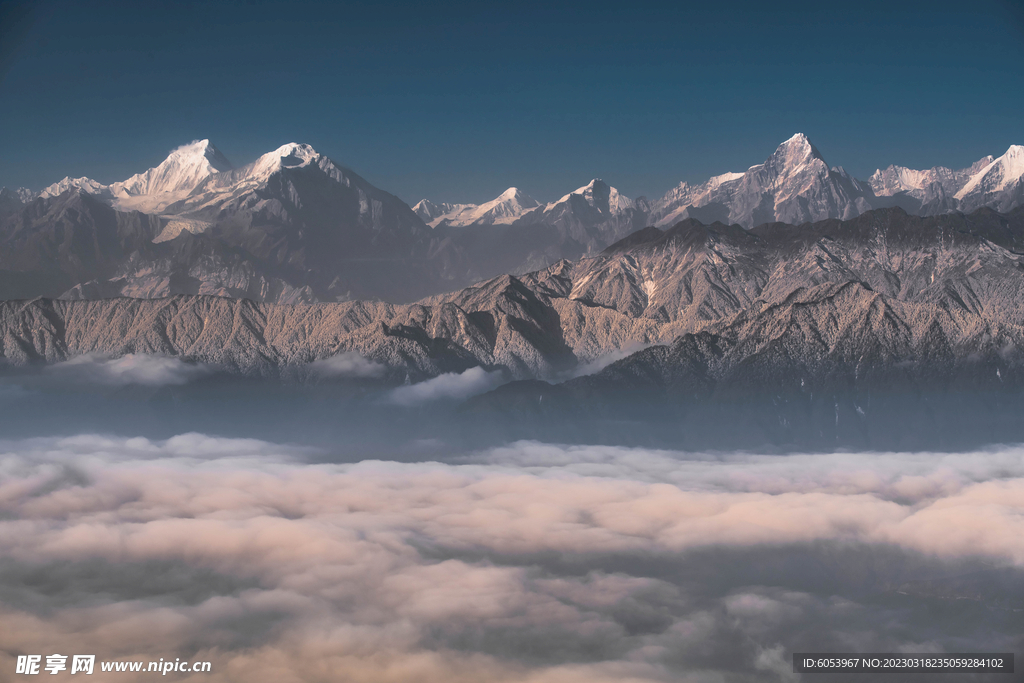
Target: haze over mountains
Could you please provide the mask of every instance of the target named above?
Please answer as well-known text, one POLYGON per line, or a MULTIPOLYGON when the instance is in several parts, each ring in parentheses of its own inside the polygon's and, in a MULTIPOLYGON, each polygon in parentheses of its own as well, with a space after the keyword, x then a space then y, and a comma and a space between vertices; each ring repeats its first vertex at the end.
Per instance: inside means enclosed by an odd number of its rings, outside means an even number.
MULTIPOLYGON (((673 411, 671 425, 687 416, 710 429, 743 415, 746 423, 772 425, 777 438, 837 438, 837 429, 882 420, 893 439, 904 433, 896 416, 914 410, 934 421, 946 413, 935 402, 974 392, 1018 396, 1024 376, 1024 207, 1004 215, 988 210, 914 218, 898 207, 873 211, 848 221, 830 220, 799 226, 769 223, 753 230, 686 219, 667 231, 649 226, 591 258, 557 263, 521 277, 507 275, 409 305, 361 301, 294 306, 208 296, 92 301, 10 301, 0 304, 0 356, 14 366, 59 363, 77 358, 153 354, 236 374, 317 382, 371 377, 388 385, 471 371, 521 380, 480 399, 475 405, 487 415, 541 414, 559 421, 566 414, 638 419, 673 411), (589 372, 558 386, 532 380, 562 381, 589 372)), ((988 418, 1022 408, 1012 403, 986 407, 988 418)), ((957 405, 961 417, 972 413, 957 405)))
POLYGON ((160 297, 176 294, 208 294, 282 303, 376 299, 401 302, 455 289, 504 273, 519 274, 593 254, 633 232, 650 225, 668 227, 685 218, 751 227, 770 222, 800 223, 833 218, 852 218, 872 209, 897 206, 914 215, 931 215, 989 207, 1005 212, 1024 202, 1024 148, 1013 146, 1000 158, 986 157, 964 170, 941 168, 919 171, 892 166, 864 181, 853 179, 840 167, 830 167, 806 137, 798 134, 782 144, 765 162, 740 173, 725 173, 695 187, 683 182, 659 200, 629 199, 599 178, 550 203, 541 203, 514 187, 482 205, 420 202, 413 208, 304 144, 287 144, 237 169, 206 139, 176 149, 159 166, 108 186, 87 178, 67 178, 39 192, 0 190, 0 296, 5 298, 56 297, 86 300, 113 296, 160 297))

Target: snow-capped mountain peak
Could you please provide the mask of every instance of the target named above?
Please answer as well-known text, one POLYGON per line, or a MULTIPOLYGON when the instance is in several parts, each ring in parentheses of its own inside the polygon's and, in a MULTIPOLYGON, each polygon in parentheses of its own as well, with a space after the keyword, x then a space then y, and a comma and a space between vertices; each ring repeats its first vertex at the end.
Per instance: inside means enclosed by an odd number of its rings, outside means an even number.
POLYGON ((541 205, 541 204, 516 187, 510 187, 494 199, 479 205, 442 203, 436 204, 424 199, 412 208, 420 217, 432 227, 443 224, 458 227, 474 224, 485 225, 511 224, 525 213, 541 205))
POLYGON ((795 148, 807 153, 811 153, 820 156, 817 150, 810 141, 806 134, 798 132, 782 143, 781 142, 780 148, 795 148))
POLYGON ((312 168, 332 181, 346 187, 357 187, 361 212, 371 214, 374 210, 368 196, 378 190, 348 169, 339 166, 307 144, 293 142, 283 145, 248 164, 230 171, 210 174, 170 210, 195 217, 201 214, 205 220, 230 206, 232 211, 244 206, 248 209, 262 210, 273 204, 272 212, 288 211, 283 206, 291 205, 293 211, 303 203, 296 189, 275 189, 274 193, 285 192, 274 200, 253 193, 265 189, 273 177, 284 173, 283 181, 289 188, 296 179, 289 173, 297 169, 312 168))
POLYGON ((463 204, 455 204, 444 202, 436 203, 426 199, 422 199, 412 207, 413 211, 426 223, 435 226, 438 221, 448 215, 456 213, 462 209, 475 207, 477 205, 463 204))
POLYGON ((589 205, 602 212, 617 213, 634 208, 635 203, 623 195, 615 188, 610 186, 600 178, 595 178, 586 185, 562 197, 558 201, 548 205, 549 209, 559 204, 569 202, 574 195, 581 196, 589 205))
POLYGON ((1010 187, 1019 181, 1024 174, 1024 147, 1019 144, 1012 144, 1005 154, 994 160, 982 169, 973 175, 964 187, 956 193, 956 200, 963 200, 973 194, 982 194, 997 193, 1010 187))
POLYGON ((609 187, 601 178, 593 178, 590 182, 571 193, 572 194, 592 195, 596 189, 596 191, 600 192, 609 187))
POLYGON ((126 197, 142 195, 157 195, 167 193, 186 193, 190 191, 211 174, 229 170, 233 167, 223 154, 206 139, 195 141, 172 150, 166 159, 157 166, 120 182, 111 185, 112 192, 117 196, 126 197))
POLYGON ((202 166, 203 162, 215 171, 222 172, 234 168, 230 162, 208 139, 194 141, 173 150, 168 157, 167 162, 174 162, 182 166, 202 166))
MULTIPOLYGON (((868 183, 876 198, 903 198, 918 201, 926 213, 950 211, 956 209, 958 200, 953 197, 978 173, 992 164, 995 159, 991 156, 985 156, 966 169, 955 170, 945 167, 934 167, 927 170, 918 170, 892 165, 883 170, 876 170, 869 179, 868 183)), ((904 201, 897 201, 896 203, 916 212, 915 206, 904 201)))
MULTIPOLYGON (((803 133, 798 133, 782 143, 763 165, 763 168, 777 178, 783 178, 794 175, 811 166, 820 166, 820 170, 827 171, 828 167, 820 153, 803 133)), ((755 166, 749 170, 755 170, 755 166)))
POLYGON ((779 145, 765 162, 752 166, 744 173, 728 173, 717 176, 698 186, 679 185, 654 204, 650 222, 656 225, 671 225, 686 217, 693 217, 705 222, 720 221, 727 223, 738 223, 748 228, 763 223, 777 221, 798 223, 830 217, 850 218, 871 207, 863 196, 867 190, 840 168, 830 169, 821 154, 804 133, 798 133, 779 145))
POLYGON ((38 196, 44 198, 55 197, 71 189, 76 189, 91 194, 102 195, 108 193, 108 187, 96 181, 86 177, 76 178, 65 177, 65 178, 43 189, 38 196))
POLYGON ((485 208, 485 213, 492 214, 496 218, 495 222, 510 222, 521 215, 526 211, 538 207, 540 203, 516 187, 510 187, 495 199, 482 205, 481 208, 485 208))
POLYGON ((297 168, 306 166, 312 163, 316 163, 321 159, 321 155, 308 144, 298 143, 288 143, 260 157, 248 167, 246 175, 255 180, 265 180, 275 173, 284 168, 297 168))
POLYGON ((956 195, 956 199, 962 200, 973 194, 987 194, 1006 190, 1020 181, 1024 173, 1024 146, 1016 145, 1011 145, 1006 152, 973 175, 970 179, 956 195))
POLYGON ((520 221, 523 225, 543 225, 551 229, 550 233, 581 246, 586 251, 596 251, 633 231, 645 226, 649 210, 646 199, 631 200, 599 178, 595 178, 587 184, 565 195, 558 200, 525 214, 520 221))
POLYGON ((526 197, 525 193, 523 193, 516 187, 510 187, 497 197, 495 201, 516 201, 521 197, 526 197))

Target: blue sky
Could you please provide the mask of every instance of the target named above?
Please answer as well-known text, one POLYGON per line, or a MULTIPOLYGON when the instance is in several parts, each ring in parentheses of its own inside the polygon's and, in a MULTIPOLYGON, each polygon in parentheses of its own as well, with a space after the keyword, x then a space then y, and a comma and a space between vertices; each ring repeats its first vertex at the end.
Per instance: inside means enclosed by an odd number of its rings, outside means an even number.
POLYGON ((879 165, 961 166, 1024 141, 1024 13, 1016 0, 960 2, 630 2, 547 3, 249 2, 12 2, 0 6, 0 185, 40 188, 69 174, 110 182, 157 164, 173 146, 208 137, 237 165, 289 141, 305 142, 405 200, 485 201, 513 184, 541 200, 553 199, 600 176, 630 196, 659 196, 681 180, 694 181, 757 164, 794 132, 806 132, 828 161, 864 178, 879 165))

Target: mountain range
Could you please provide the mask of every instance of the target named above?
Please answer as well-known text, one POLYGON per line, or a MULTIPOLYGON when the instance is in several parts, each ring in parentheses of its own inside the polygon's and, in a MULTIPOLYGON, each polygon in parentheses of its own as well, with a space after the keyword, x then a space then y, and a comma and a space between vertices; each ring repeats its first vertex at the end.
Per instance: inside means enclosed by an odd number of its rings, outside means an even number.
POLYGON ((435 204, 426 199, 422 200, 412 207, 414 212, 431 227, 435 228, 440 225, 449 226, 485 225, 506 224, 513 222, 530 210, 540 206, 539 202, 530 197, 515 187, 511 187, 495 199, 479 205, 467 204, 453 204, 447 203, 435 204))
MULTIPOLYGON (((629 200, 611 188, 619 203, 644 218, 624 222, 665 227, 689 216, 707 222, 718 221, 750 228, 764 223, 779 222, 797 224, 830 218, 851 218, 871 209, 898 206, 915 215, 932 215, 957 211, 970 212, 985 205, 1004 212, 1024 202, 1024 147, 1013 145, 999 159, 988 155, 961 171, 942 167, 921 171, 893 165, 876 171, 867 181, 854 179, 841 167, 829 167, 818 150, 804 134, 797 134, 781 144, 765 162, 751 167, 746 172, 724 173, 696 186, 683 182, 657 200, 629 200)), ((490 225, 495 221, 475 217, 516 189, 511 188, 504 196, 485 204, 435 204, 425 199, 416 205, 417 214, 435 226, 447 221, 460 225, 490 225)), ((502 215, 505 222, 513 223, 512 216, 523 223, 550 222, 546 220, 553 203, 542 210, 510 207, 502 215)), ((613 208, 606 223, 619 221, 620 210, 613 208)), ((563 203, 572 194, 584 195, 589 184, 555 203, 563 203)), ((611 225, 608 233, 622 233, 621 227, 611 225)))
POLYGON ((736 226, 687 219, 667 230, 650 227, 634 233, 596 255, 573 262, 566 260, 522 276, 504 275, 466 288, 402 306, 373 300, 290 306, 202 295, 141 299, 8 301, 0 305, 0 355, 12 362, 59 361, 84 353, 160 353, 258 375, 353 351, 398 373, 422 377, 475 366, 501 370, 511 379, 562 379, 608 356, 651 345, 673 343, 687 335, 714 334, 731 344, 746 343, 744 359, 763 353, 781 338, 816 350, 801 357, 808 368, 842 349, 847 361, 869 351, 890 359, 940 359, 993 352, 1005 359, 1016 358, 1024 344, 1024 208, 1003 215, 984 208, 970 215, 911 216, 899 208, 872 211, 849 221, 830 220, 797 226, 770 223, 749 231, 736 226))
POLYGON ((799 224, 833 218, 850 219, 877 208, 898 207, 913 215, 937 215, 986 207, 1006 212, 1024 203, 1024 148, 1014 145, 1000 158, 986 157, 964 170, 937 168, 921 171, 891 166, 860 182, 838 167, 830 167, 806 136, 798 134, 781 144, 766 161, 743 172, 719 175, 698 186, 681 183, 659 200, 631 199, 598 178, 550 203, 540 203, 515 187, 481 205, 419 202, 413 208, 306 145, 292 142, 236 169, 210 141, 200 140, 176 149, 158 166, 108 186, 87 178, 67 178, 39 192, 0 190, 0 297, 90 299, 123 296, 150 298, 181 294, 226 296, 280 303, 380 299, 401 303, 460 288, 503 273, 524 274, 564 260, 582 259, 647 226, 669 227, 687 218, 748 228, 775 223, 799 224))
MULTIPOLYGON (((1024 438, 1019 419, 1024 382, 1024 206, 1003 214, 987 208, 920 218, 894 207, 872 210, 849 220, 831 219, 798 225, 771 222, 751 229, 687 218, 666 229, 651 226, 635 231, 598 253, 517 276, 508 274, 406 305, 374 301, 284 304, 198 294, 96 300, 37 299, 0 301, 0 356, 8 367, 56 363, 84 356, 159 355, 241 376, 276 377, 302 382, 371 381, 393 386, 477 368, 512 382, 470 401, 464 412, 472 429, 496 425, 515 438, 538 437, 521 429, 550 426, 549 438, 602 437, 602 429, 656 422, 693 447, 723 447, 722 434, 737 436, 736 447, 764 442, 909 447, 905 438, 942 434, 1024 438), (587 425, 581 434, 565 435, 565 427, 587 425)), ((153 234, 162 226, 137 211, 122 235, 153 234)), ((914 447, 935 445, 926 438, 914 447)), ((124 237, 123 252, 134 246, 124 237)))

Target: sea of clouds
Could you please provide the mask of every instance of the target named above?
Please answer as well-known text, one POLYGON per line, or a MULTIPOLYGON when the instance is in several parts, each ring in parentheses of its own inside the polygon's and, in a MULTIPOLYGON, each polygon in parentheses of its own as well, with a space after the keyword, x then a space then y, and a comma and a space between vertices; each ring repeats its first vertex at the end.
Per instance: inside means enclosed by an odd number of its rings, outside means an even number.
POLYGON ((176 681, 304 681, 413 682, 794 681, 792 651, 902 652, 1023 651, 1024 617, 1024 448, 956 454, 843 453, 777 456, 705 454, 522 442, 459 457, 449 462, 330 464, 331 452, 250 440, 187 434, 161 441, 88 435, 0 442, 0 681, 12 676, 17 654, 94 653, 98 658, 211 660, 211 674, 172 674, 176 681))

